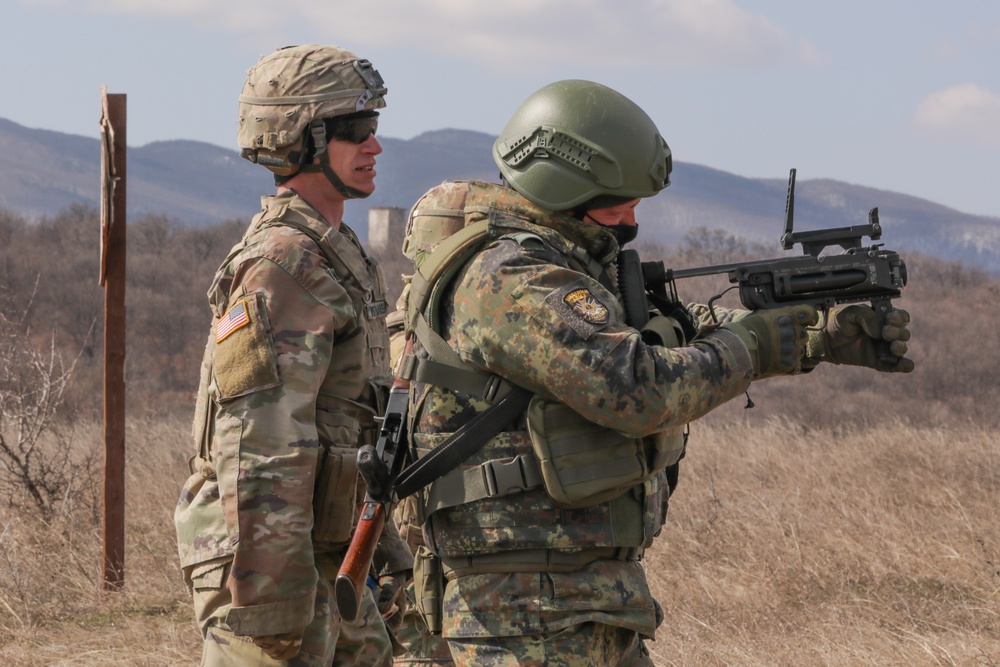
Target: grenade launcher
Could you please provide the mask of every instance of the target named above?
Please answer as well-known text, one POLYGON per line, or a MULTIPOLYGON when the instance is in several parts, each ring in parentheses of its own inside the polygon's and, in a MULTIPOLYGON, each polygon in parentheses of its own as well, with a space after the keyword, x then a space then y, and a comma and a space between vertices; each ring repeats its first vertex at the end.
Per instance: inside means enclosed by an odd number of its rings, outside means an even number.
MULTIPOLYGON (((668 286, 672 300, 676 301, 675 280, 724 273, 738 289, 742 305, 751 310, 767 309, 805 304, 813 306, 825 314, 837 304, 868 301, 883 321, 892 308, 891 300, 900 297, 907 280, 905 263, 897 252, 884 249, 880 243, 865 247, 862 237, 879 240, 882 232, 876 207, 870 210, 867 225, 799 232, 793 232, 794 189, 796 170, 791 169, 786 206, 785 229, 780 241, 782 249, 789 250, 797 243, 802 245, 803 255, 684 269, 666 269, 662 261, 640 262, 636 251, 622 251, 629 256, 620 258, 619 268, 622 285, 643 284, 644 290, 622 290, 627 314, 646 309, 644 292, 665 297, 668 286), (843 253, 820 255, 824 250, 839 245, 843 253)), ((889 350, 886 341, 877 341, 880 357, 889 363, 898 360, 889 350)), ((709 306, 720 297, 721 293, 711 298, 709 306)))

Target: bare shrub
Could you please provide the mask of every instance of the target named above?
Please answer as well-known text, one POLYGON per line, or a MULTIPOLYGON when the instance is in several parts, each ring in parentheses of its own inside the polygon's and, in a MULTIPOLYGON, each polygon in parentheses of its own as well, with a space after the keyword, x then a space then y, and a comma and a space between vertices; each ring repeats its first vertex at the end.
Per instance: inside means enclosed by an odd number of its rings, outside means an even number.
POLYGON ((42 347, 36 347, 30 328, 26 327, 23 313, 17 319, 0 312, 0 494, 12 508, 29 509, 47 522, 79 501, 92 507, 92 493, 97 465, 93 451, 86 451, 77 456, 70 455, 69 445, 73 438, 73 416, 65 411, 65 396, 77 361, 65 362, 57 346, 54 331, 42 347))
MULTIPOLYGON (((111 594, 102 591, 102 547, 100 534, 79 511, 66 511, 47 523, 38 521, 31 512, 0 508, 0 664, 12 667, 33 667, 37 665, 75 665, 79 667, 114 665, 168 666, 197 663, 201 642, 193 622, 189 598, 181 579, 171 517, 186 468, 190 437, 188 420, 158 417, 154 420, 129 419, 126 425, 125 587, 111 594)), ((78 436, 71 449, 85 448, 101 441, 101 425, 95 421, 78 424, 78 436)))

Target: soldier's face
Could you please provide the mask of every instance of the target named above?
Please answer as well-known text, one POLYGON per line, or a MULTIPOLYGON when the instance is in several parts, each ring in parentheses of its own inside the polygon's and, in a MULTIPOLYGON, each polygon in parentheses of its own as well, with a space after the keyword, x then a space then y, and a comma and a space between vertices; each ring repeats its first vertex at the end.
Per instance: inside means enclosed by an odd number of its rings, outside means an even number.
POLYGON ((637 198, 611 206, 591 209, 586 213, 586 218, 595 223, 607 226, 615 226, 619 225, 632 226, 636 226, 635 209, 641 199, 637 198))
POLYGON ((332 139, 328 145, 328 150, 330 166, 346 186, 371 195, 375 188, 375 172, 376 156, 382 152, 382 148, 373 131, 366 139, 359 143, 347 140, 332 139))

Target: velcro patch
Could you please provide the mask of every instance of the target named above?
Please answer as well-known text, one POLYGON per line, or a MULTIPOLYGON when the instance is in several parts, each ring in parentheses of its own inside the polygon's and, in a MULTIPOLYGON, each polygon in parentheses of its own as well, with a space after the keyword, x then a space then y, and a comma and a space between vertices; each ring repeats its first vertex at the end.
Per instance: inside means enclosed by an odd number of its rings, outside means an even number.
POLYGON ((217 340, 214 352, 213 369, 220 398, 229 398, 280 385, 280 379, 277 369, 277 355, 266 321, 266 311, 262 302, 262 296, 258 293, 243 298, 220 318, 216 331, 217 340))
POLYGON ((586 322, 597 325, 602 325, 607 323, 609 319, 609 310, 588 288, 580 288, 568 292, 562 300, 578 315, 586 322))
POLYGON ((216 327, 216 344, 220 343, 236 331, 250 322, 247 306, 246 299, 242 299, 230 308, 218 321, 216 327))

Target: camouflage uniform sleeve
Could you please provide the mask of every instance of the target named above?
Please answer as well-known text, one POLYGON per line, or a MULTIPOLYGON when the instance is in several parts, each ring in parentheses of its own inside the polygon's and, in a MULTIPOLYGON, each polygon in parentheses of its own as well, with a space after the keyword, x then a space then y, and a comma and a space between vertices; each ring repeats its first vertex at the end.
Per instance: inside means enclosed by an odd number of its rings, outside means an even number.
POLYGON ((568 405, 589 421, 635 436, 644 436, 693 421, 747 389, 752 373, 749 356, 742 342, 709 338, 675 350, 643 343, 638 332, 624 323, 624 312, 614 295, 589 276, 566 267, 552 252, 523 249, 513 240, 502 240, 475 257, 455 286, 453 340, 460 354, 468 361, 535 392, 568 405))
MULTIPOLYGON (((258 258, 244 262, 238 269, 232 292, 252 295, 260 301, 268 351, 259 355, 237 354, 227 365, 221 364, 217 353, 216 375, 221 386, 227 374, 254 375, 245 366, 268 363, 261 359, 270 356, 279 382, 261 386, 240 387, 230 399, 222 386, 218 424, 226 420, 232 425, 228 438, 218 438, 217 471, 223 510, 234 555, 229 585, 234 605, 226 620, 236 634, 251 636, 295 631, 304 628, 312 619, 318 574, 314 566, 311 532, 313 523, 312 500, 319 447, 316 423, 316 396, 330 364, 335 322, 348 313, 331 312, 330 298, 316 299, 316 290, 303 288, 302 277, 295 278, 272 260, 258 258)), ((328 273, 312 279, 330 283, 322 289, 343 291, 328 273)), ((217 342, 217 352, 229 341, 217 342)))

